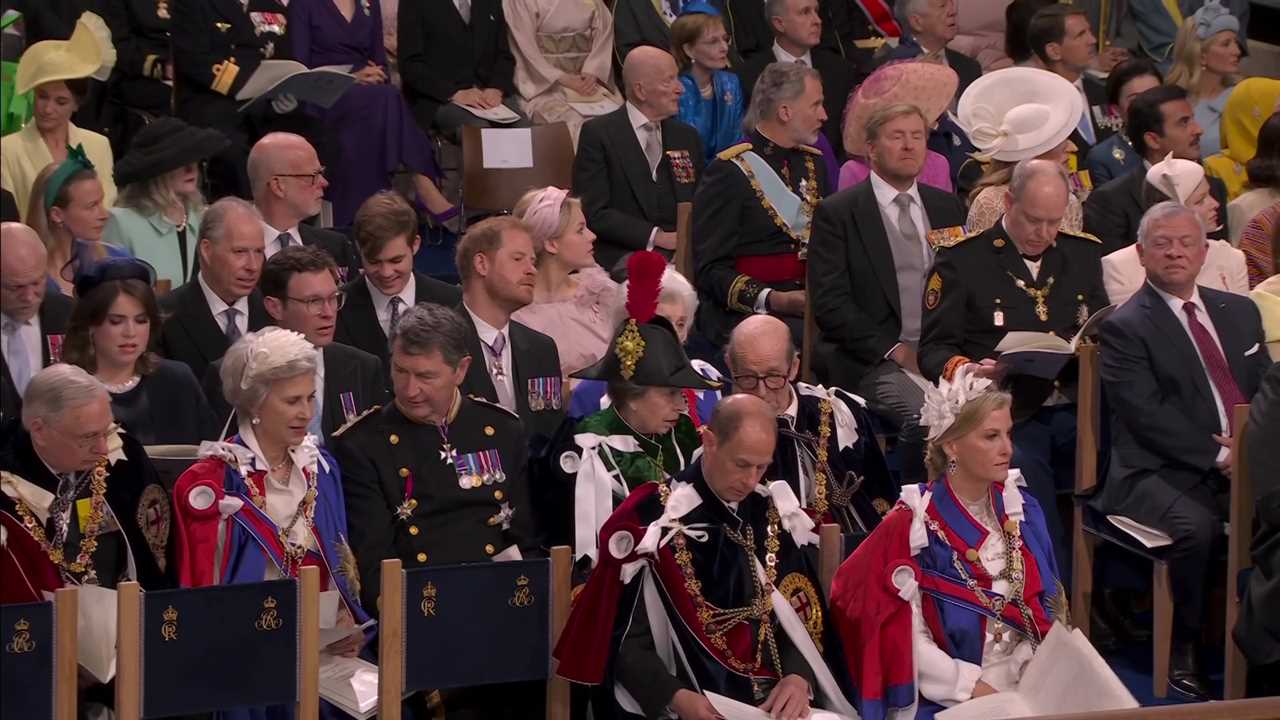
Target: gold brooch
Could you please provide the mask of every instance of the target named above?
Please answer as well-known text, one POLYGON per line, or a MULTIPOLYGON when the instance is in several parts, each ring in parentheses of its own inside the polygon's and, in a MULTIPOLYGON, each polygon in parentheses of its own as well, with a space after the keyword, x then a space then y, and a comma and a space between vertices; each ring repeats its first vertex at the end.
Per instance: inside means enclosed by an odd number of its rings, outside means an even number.
POLYGON ((623 379, 629 380, 633 377, 637 363, 643 355, 645 347, 645 342, 639 331, 637 322, 633 318, 628 320, 627 325, 615 343, 614 352, 622 364, 620 373, 623 379))

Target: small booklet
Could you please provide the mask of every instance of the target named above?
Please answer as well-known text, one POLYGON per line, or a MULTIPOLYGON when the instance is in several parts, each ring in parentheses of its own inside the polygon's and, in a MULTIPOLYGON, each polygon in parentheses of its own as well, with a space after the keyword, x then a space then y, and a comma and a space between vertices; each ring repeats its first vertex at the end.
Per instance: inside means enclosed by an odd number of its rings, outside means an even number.
POLYGON ((1138 708, 1139 704, 1078 628, 1070 630, 1056 622, 1027 665, 1016 690, 996 693, 961 703, 938 713, 937 720, 995 720, 1108 710, 1138 708))
POLYGON ((268 101, 283 95, 291 95, 300 102, 308 102, 324 108, 330 108, 356 80, 349 65, 324 66, 312 69, 294 60, 263 60, 236 96, 236 100, 247 101, 239 108, 242 112, 256 104, 268 101))
POLYGON ((459 104, 458 106, 476 116, 482 119, 501 124, 509 124, 514 123, 520 120, 520 115, 504 104, 500 104, 492 108, 481 108, 473 106, 459 104))
MULTIPOLYGON (((755 707, 712 692, 703 693, 724 720, 770 720, 772 715, 755 707)), ((814 708, 810 710, 809 720, 846 720, 845 716, 835 713, 814 708)))
POLYGON ((590 117, 608 114, 620 107, 621 101, 604 88, 600 88, 592 95, 586 96, 565 88, 566 102, 574 109, 584 116, 590 117))
MULTIPOLYGON (((78 586, 77 662, 99 682, 105 684, 115 678, 117 658, 117 590, 87 584, 78 586)), ((53 601, 53 593, 45 592, 45 599, 53 601)))
POLYGON ((378 708, 378 667, 360 658, 322 656, 319 672, 319 693, 321 697, 348 715, 359 720, 365 720, 376 715, 378 708))
POLYGON ((1171 545, 1173 541, 1169 535, 1157 529, 1142 524, 1125 516, 1117 515, 1107 515, 1106 519, 1116 527, 1128 534, 1148 548, 1157 548, 1171 545))
POLYGON ((1061 370, 1074 355, 1083 338, 1095 334, 1101 322, 1115 309, 1116 305, 1108 305, 1090 316, 1073 338, 1069 341, 1052 334, 1028 331, 1012 331, 1007 333, 994 350, 1000 353, 999 362, 1007 367, 1007 374, 1022 374, 1051 380, 1057 377, 1061 370))

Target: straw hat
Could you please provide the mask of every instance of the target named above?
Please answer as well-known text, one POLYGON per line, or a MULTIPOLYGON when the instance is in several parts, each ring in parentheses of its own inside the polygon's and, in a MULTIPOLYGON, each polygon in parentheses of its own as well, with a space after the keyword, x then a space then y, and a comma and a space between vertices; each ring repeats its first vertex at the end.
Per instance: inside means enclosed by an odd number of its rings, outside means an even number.
POLYGON ((69 40, 47 40, 33 44, 21 55, 15 77, 15 94, 24 94, 41 84, 51 82, 92 77, 104 81, 109 77, 116 60, 116 51, 112 43, 110 30, 100 16, 86 11, 81 15, 69 40))
POLYGON ((951 68, 936 63, 908 60, 884 65, 871 74, 858 88, 849 101, 843 131, 843 142, 846 152, 860 156, 865 152, 865 133, 868 120, 878 109, 904 103, 918 107, 930 125, 945 112, 958 87, 958 76, 951 68))
POLYGON ((957 109, 957 121, 978 151, 974 156, 978 159, 1014 162, 1037 157, 1055 148, 1070 136, 1079 123, 1084 111, 1084 99, 1073 84, 1055 73, 1031 67, 1012 67, 989 72, 973 82, 961 96, 957 109))

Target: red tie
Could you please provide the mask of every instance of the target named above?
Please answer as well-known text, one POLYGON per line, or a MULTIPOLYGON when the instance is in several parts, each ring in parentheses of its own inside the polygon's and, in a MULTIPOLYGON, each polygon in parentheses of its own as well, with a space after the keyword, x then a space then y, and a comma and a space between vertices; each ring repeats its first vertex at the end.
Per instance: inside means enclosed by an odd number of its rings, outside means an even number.
POLYGON ((1182 306, 1188 317, 1188 326, 1211 381, 1217 390, 1223 404, 1223 410, 1228 420, 1228 427, 1232 425, 1235 405, 1247 402, 1238 387, 1222 352, 1210 333, 1197 318, 1197 305, 1188 301, 1182 306))

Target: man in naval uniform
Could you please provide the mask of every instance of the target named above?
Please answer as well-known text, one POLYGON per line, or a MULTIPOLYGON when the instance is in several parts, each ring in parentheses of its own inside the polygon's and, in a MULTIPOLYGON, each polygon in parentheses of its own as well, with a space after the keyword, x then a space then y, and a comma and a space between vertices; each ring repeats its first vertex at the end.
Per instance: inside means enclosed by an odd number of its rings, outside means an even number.
POLYGON ((812 147, 826 118, 821 81, 815 69, 796 63, 773 63, 765 68, 755 86, 745 124, 752 129, 745 142, 727 149, 709 164, 693 201, 692 232, 697 241, 693 251, 701 299, 698 322, 701 333, 714 345, 723 345, 733 327, 747 315, 768 313, 785 319, 799 337, 805 305, 805 264, 811 218, 818 201, 829 192, 827 171, 819 150, 812 147))
MULTIPOLYGON (((1007 370, 998 360, 997 344, 1011 331, 1049 332, 1069 341, 1092 314, 1108 304, 1101 273, 1101 244, 1095 237, 1061 232, 1058 228, 1066 209, 1070 182, 1063 168, 1049 161, 1032 159, 1017 163, 1006 200, 1006 214, 992 228, 939 251, 926 281, 919 365, 928 380, 951 379, 960 367, 975 363, 981 376, 998 377, 1007 370)), ((1047 379, 1023 373, 1009 373, 1006 382, 1013 395, 1015 466, 1021 468, 1033 495, 1041 502, 1061 568, 1069 568, 1070 546, 1057 507, 1056 492, 1073 488, 1076 416, 1074 403, 1076 366, 1073 360, 1047 379)))

